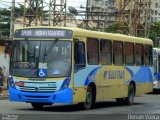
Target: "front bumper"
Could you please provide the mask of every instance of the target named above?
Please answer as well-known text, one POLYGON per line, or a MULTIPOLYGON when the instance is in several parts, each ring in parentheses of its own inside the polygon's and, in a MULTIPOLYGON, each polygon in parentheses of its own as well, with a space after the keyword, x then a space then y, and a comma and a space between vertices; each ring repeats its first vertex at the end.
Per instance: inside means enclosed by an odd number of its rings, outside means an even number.
POLYGON ((11 87, 9 87, 9 100, 12 101, 23 102, 34 103, 32 102, 39 103, 53 103, 51 104, 56 103, 72 103, 72 90, 69 88, 65 89, 50 93, 42 93, 36 92, 38 93, 34 92, 23 92, 11 87))
POLYGON ((153 86, 154 89, 160 89, 160 81, 154 81, 153 86))

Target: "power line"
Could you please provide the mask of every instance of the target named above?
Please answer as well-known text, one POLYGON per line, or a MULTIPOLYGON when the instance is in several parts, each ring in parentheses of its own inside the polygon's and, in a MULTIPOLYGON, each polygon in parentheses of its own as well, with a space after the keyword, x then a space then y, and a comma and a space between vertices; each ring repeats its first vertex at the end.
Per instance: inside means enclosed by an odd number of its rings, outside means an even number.
MULTIPOLYGON (((3 2, 10 3, 14 3, 10 1, 1 0, 3 2)), ((23 3, 25 2, 13 2, 15 3, 23 3)))

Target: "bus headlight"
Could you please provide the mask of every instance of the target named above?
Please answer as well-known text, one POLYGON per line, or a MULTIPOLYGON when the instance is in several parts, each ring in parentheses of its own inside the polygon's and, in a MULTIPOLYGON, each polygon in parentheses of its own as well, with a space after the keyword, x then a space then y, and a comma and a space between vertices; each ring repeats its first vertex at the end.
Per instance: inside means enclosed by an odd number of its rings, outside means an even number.
POLYGON ((62 86, 61 86, 60 90, 68 88, 70 84, 70 77, 67 77, 63 82, 62 86))
POLYGON ((10 76, 8 77, 10 85, 12 88, 16 88, 15 87, 14 81, 12 76, 10 76))

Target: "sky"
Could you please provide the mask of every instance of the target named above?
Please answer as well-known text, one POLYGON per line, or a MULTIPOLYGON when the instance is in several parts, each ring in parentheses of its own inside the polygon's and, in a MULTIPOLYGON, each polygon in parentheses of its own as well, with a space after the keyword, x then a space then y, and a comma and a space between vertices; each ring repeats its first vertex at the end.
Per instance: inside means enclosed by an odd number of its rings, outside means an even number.
MULTIPOLYGON (((88 0, 67 0, 67 6, 71 6, 76 8, 78 10, 80 9, 81 3, 84 8, 86 5, 86 1, 88 0)), ((0 0, 0 8, 9 8, 11 5, 11 1, 13 0, 0 0)), ((26 0, 15 0, 16 5, 17 7, 18 3, 24 4, 24 1, 26 0)), ((48 3, 49 3, 49 0, 43 0, 48 3)), ((57 2, 61 0, 56 0, 57 2)), ((45 4, 44 5, 45 7, 45 4)))

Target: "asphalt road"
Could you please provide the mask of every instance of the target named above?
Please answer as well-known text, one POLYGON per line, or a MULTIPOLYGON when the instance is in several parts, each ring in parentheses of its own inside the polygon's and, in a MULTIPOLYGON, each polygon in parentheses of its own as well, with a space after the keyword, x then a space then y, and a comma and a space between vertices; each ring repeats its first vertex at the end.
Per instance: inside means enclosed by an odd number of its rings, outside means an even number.
POLYGON ((103 101, 96 103, 93 109, 89 110, 83 110, 77 105, 66 105, 58 104, 50 106, 46 106, 41 110, 37 110, 33 109, 31 105, 28 103, 10 102, 7 100, 0 100, 0 112, 1 114, 0 119, 5 120, 5 118, 11 118, 7 120, 18 120, 55 120, 83 120, 115 120, 113 119, 120 120, 124 120, 133 119, 131 120, 140 119, 146 119, 151 120, 155 119, 156 120, 160 120, 160 93, 150 93, 152 94, 147 94, 140 97, 136 97, 135 99, 135 103, 130 106, 117 104, 115 100, 111 100, 103 101), (148 117, 146 116, 151 115, 148 117))

